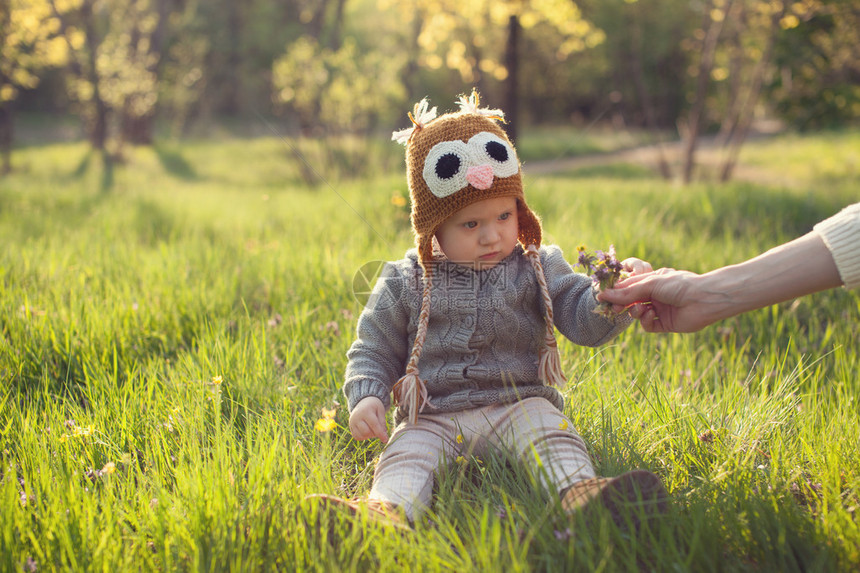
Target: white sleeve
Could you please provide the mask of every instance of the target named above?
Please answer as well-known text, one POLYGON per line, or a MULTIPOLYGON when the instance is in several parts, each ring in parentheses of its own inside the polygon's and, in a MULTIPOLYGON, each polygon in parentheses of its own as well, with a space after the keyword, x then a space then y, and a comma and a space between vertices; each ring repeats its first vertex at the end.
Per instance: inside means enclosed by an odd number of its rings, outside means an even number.
POLYGON ((860 288, 860 202, 847 207, 837 214, 815 225, 814 230, 820 235, 831 252, 843 282, 847 288, 860 288))

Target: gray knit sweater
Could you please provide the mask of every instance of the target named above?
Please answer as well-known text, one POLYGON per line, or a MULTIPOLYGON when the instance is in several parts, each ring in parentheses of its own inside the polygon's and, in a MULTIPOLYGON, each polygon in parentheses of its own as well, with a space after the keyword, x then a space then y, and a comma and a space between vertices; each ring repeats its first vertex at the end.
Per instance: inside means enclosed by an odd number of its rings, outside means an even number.
MULTIPOLYGON (((545 328, 541 299, 533 268, 520 248, 492 269, 476 271, 443 259, 433 265, 433 283, 428 333, 418 366, 430 397, 430 404, 423 412, 455 411, 535 396, 545 397, 562 410, 564 400, 555 388, 542 385, 538 378, 538 358, 545 328)), ((376 396, 389 408, 391 388, 403 374, 415 338, 421 301, 423 271, 418 262, 417 252, 413 249, 402 260, 387 264, 358 322, 357 337, 349 350, 344 389, 350 411, 363 397, 376 396)), ((557 330, 577 345, 597 346, 609 341, 633 321, 626 314, 611 321, 592 312, 596 305, 590 277, 574 272, 558 246, 546 246, 539 250, 548 285, 557 330)), ((395 420, 400 421, 405 415, 397 409, 395 420)))

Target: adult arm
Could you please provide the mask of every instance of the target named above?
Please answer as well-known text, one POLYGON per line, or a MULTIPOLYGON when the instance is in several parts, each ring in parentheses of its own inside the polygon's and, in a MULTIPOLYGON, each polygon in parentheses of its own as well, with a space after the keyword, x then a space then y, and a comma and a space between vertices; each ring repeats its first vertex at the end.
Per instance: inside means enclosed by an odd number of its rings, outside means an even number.
POLYGON ((702 275, 669 269, 661 269, 651 274, 636 276, 621 282, 618 287, 601 293, 597 298, 619 305, 626 306, 635 302, 651 301, 651 308, 639 318, 643 328, 650 332, 693 332, 720 320, 751 310, 838 286, 843 283, 833 256, 823 238, 816 230, 804 236, 774 248, 761 255, 742 263, 721 268, 702 275))

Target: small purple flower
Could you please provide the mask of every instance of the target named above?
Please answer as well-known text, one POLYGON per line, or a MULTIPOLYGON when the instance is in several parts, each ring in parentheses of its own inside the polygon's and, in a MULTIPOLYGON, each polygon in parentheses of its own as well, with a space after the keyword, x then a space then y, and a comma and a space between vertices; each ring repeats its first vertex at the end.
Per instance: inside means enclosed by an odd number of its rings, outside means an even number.
POLYGON ((559 541, 564 541, 568 540, 572 537, 572 533, 569 527, 562 530, 555 530, 554 533, 555 538, 559 541))
POLYGON ((592 261, 592 257, 585 251, 581 251, 578 258, 578 264, 586 269, 590 267, 592 261))
MULTIPOLYGON (((617 258, 614 245, 610 245, 609 249, 605 252, 600 250, 596 251, 593 255, 588 253, 584 246, 579 247, 578 264, 584 268, 586 274, 592 277, 594 288, 598 291, 611 288, 619 281, 627 277, 622 264, 617 258)), ((599 303, 594 312, 611 319, 615 316, 611 305, 607 303, 599 303)))

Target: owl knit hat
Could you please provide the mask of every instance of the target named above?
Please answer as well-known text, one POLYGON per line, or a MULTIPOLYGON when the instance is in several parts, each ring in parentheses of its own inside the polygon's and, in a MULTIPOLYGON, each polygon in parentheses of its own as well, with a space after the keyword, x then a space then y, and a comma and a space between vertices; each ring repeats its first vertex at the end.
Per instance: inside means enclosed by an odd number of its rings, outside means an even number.
POLYGON ((563 385, 566 381, 562 372, 554 329, 552 305, 538 250, 541 244, 542 232, 539 218, 528 208, 524 197, 520 165, 512 144, 496 121, 505 121, 502 110, 479 108, 479 96, 474 90, 469 97, 461 96, 457 102, 461 111, 437 116, 435 107, 430 108, 426 98, 414 106, 413 112, 408 115, 414 126, 393 133, 392 139, 406 146, 407 179, 411 201, 411 220, 421 266, 424 270, 422 300, 417 333, 405 374, 395 385, 393 391, 395 401, 408 412, 408 418, 413 424, 425 406, 431 406, 424 382, 418 376, 418 365, 427 331, 430 310, 434 235, 446 219, 470 204, 490 198, 511 197, 516 198, 519 229, 518 240, 533 267, 540 289, 546 325, 544 340, 539 359, 539 377, 544 384, 563 385))

